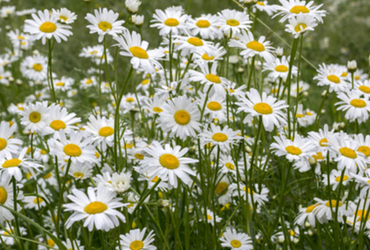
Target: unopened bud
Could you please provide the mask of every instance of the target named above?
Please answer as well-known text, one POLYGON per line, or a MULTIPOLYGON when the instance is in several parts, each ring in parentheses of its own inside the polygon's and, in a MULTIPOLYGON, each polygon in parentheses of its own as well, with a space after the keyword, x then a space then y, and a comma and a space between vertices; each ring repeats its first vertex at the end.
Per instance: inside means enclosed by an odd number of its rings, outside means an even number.
POLYGON ((144 20, 144 15, 132 15, 131 19, 133 24, 135 24, 137 26, 141 26, 143 24, 144 20))
POLYGON ((327 90, 324 90, 321 95, 321 96, 325 96, 327 94, 327 90))
POLYGON ((327 110, 323 109, 321 111, 322 114, 326 113, 326 111, 327 110))
POLYGON ((137 0, 126 0, 125 3, 125 5, 127 9, 130 13, 134 14, 138 12, 138 9, 141 4, 141 2, 137 0))
POLYGON ((308 235, 311 236, 314 234, 312 230, 308 230, 308 235))
POLYGON ((308 227, 306 228, 311 227, 311 225, 307 220, 305 223, 305 227, 308 227))
POLYGON ((276 54, 278 58, 279 56, 279 58, 283 56, 284 54, 283 48, 282 47, 278 47, 276 50, 276 54))
POLYGON ((170 203, 169 204, 169 200, 161 199, 159 199, 157 203, 158 206, 162 208, 167 207, 168 207, 170 203))
POLYGON ((347 66, 348 71, 352 73, 356 71, 357 67, 357 63, 354 59, 353 61, 348 61, 347 66))
POLYGON ((299 240, 298 238, 294 238, 293 241, 294 244, 296 244, 300 241, 299 240))

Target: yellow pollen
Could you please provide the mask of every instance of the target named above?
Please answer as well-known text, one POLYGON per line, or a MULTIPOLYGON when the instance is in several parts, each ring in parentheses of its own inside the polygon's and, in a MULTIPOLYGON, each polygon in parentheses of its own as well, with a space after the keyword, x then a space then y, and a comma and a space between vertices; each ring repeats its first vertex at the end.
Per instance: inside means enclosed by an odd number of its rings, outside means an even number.
POLYGON ((265 51, 265 48, 263 44, 258 42, 259 41, 250 41, 252 42, 248 42, 246 45, 246 47, 255 51, 261 52, 265 51))
POLYGON ((221 142, 225 142, 228 138, 228 136, 226 134, 218 132, 218 133, 213 134, 212 138, 214 141, 221 142))
POLYGON ((203 46, 203 42, 200 38, 194 37, 190 37, 192 38, 187 39, 187 42, 191 44, 191 45, 198 46, 203 46))
POLYGON ((308 8, 305 6, 298 5, 294 6, 294 7, 290 9, 290 12, 295 14, 304 13, 308 13, 310 12, 308 8))
POLYGON ((211 25, 209 21, 205 20, 199 20, 196 22, 196 26, 198 26, 200 28, 207 28, 211 25))
POLYGON ((175 27, 179 25, 179 21, 177 19, 173 18, 169 18, 165 20, 164 23, 166 25, 171 27, 175 27))
POLYGON ((302 118, 306 115, 303 114, 296 114, 296 118, 302 118))
POLYGON ((226 21, 227 25, 232 26, 239 26, 240 22, 238 20, 234 19, 230 19, 226 21))
POLYGON ((370 186, 370 180, 369 180, 367 182, 370 186))
POLYGON ((84 176, 84 174, 80 172, 76 172, 73 174, 75 178, 80 179, 82 179, 84 176))
POLYGON ((47 239, 47 245, 53 247, 55 246, 55 242, 51 239, 47 239))
POLYGON ((78 145, 74 144, 66 144, 68 145, 64 146, 63 150, 65 154, 71 157, 76 157, 81 155, 82 153, 81 149, 78 145))
POLYGON ((355 107, 358 108, 363 108, 367 106, 366 102, 364 100, 360 99, 355 99, 351 100, 350 104, 355 107))
POLYGON ((2 165, 3 168, 6 168, 17 167, 23 162, 17 158, 13 158, 15 159, 6 160, 2 165))
POLYGON ((359 87, 359 90, 365 93, 370 94, 370 87, 362 85, 362 86, 359 87))
POLYGON ((319 141, 319 145, 322 147, 328 147, 328 140, 325 138, 324 138, 319 141))
POLYGON ((306 213, 311 213, 315 208, 319 206, 319 204, 315 204, 308 206, 306 209, 306 213))
POLYGON ((353 78, 356 80, 360 80, 360 76, 357 75, 353 78))
POLYGON ((206 77, 205 78, 209 81, 213 83, 214 83, 218 84, 222 82, 221 81, 220 77, 214 74, 208 74, 204 76, 206 77))
POLYGON ((347 175, 343 175, 343 178, 341 178, 341 176, 336 177, 335 180, 336 182, 340 182, 342 180, 343 183, 344 181, 348 180, 349 177, 347 175))
POLYGON ((4 189, 6 188, 0 187, 0 204, 4 204, 6 202, 7 198, 8 194, 7 196, 7 191, 4 189))
POLYGON ((31 112, 29 116, 29 120, 33 123, 38 123, 41 119, 41 114, 38 112, 31 112))
POLYGON ((41 197, 37 197, 35 198, 34 198, 33 202, 36 204, 38 204, 44 201, 43 200, 41 197))
POLYGON ((136 153, 134 154, 135 158, 136 158, 140 160, 143 160, 144 159, 144 155, 140 153, 136 153))
POLYGON ((232 163, 226 162, 228 163, 225 163, 226 168, 231 169, 229 170, 234 170, 235 168, 235 167, 232 163))
POLYGON ((85 83, 88 85, 92 83, 92 80, 91 79, 87 79, 85 83))
POLYGON ((288 153, 294 155, 300 155, 302 152, 300 148, 290 145, 291 146, 288 146, 285 148, 288 153))
POLYGON ((145 79, 140 83, 143 85, 145 85, 149 83, 151 81, 149 79, 145 79))
POLYGON ((207 52, 206 54, 205 52, 202 56, 203 61, 204 60, 208 60, 206 61, 211 60, 212 60, 216 57, 212 56, 208 56, 207 52))
POLYGON ((57 28, 57 26, 52 22, 47 21, 42 24, 41 25, 39 28, 40 31, 46 33, 50 33, 54 32, 57 28))
POLYGON ((341 77, 345 77, 349 75, 348 74, 347 72, 343 72, 341 75, 341 77))
POLYGON ((340 83, 340 78, 338 76, 334 75, 330 75, 326 77, 328 78, 327 79, 332 82, 338 84, 340 83))
POLYGON ((370 155, 370 147, 366 146, 359 146, 357 150, 357 151, 362 153, 367 157, 369 157, 370 155))
POLYGON ((21 35, 17 36, 17 39, 20 40, 24 40, 26 38, 23 36, 19 36, 21 35))
POLYGON ((309 111, 306 111, 306 115, 310 116, 314 114, 313 113, 309 111))
POLYGON ((69 19, 65 16, 60 15, 62 16, 58 17, 61 19, 59 20, 67 21, 69 19))
POLYGON ((106 21, 101 21, 98 25, 99 29, 103 30, 105 32, 108 30, 112 30, 112 26, 111 23, 110 23, 106 21))
POLYGON ((334 209, 337 205, 338 202, 338 207, 341 207, 342 206, 342 202, 335 200, 331 200, 327 201, 325 205, 328 207, 332 206, 334 209))
POLYGON ((56 83, 56 86, 64 86, 66 84, 63 82, 60 82, 56 83))
POLYGON ((269 104, 262 102, 255 104, 253 108, 255 111, 261 114, 265 115, 273 113, 273 109, 272 108, 269 104))
POLYGON ((343 156, 354 159, 357 158, 357 153, 352 149, 347 147, 343 147, 339 149, 339 151, 343 156))
POLYGON ((52 177, 52 173, 50 172, 44 176, 42 177, 45 179, 50 179, 48 178, 52 177))
POLYGON ((181 125, 185 125, 189 123, 191 119, 190 114, 185 110, 178 110, 175 114, 174 116, 175 122, 181 125))
POLYGON ((154 107, 153 110, 154 112, 159 113, 163 112, 163 109, 162 109, 158 107, 154 107))
POLYGON ((7 144, 7 140, 3 139, 5 138, 0 138, 0 151, 6 148, 7 144))
POLYGON ((35 64, 33 64, 32 68, 36 71, 40 72, 43 68, 43 66, 41 64, 37 63, 35 64))
POLYGON ((99 131, 99 135, 103 137, 107 137, 113 134, 114 133, 114 129, 113 128, 109 126, 104 126, 106 127, 102 127, 99 131))
POLYGON ((50 123, 50 127, 55 130, 58 131, 61 129, 65 129, 66 128, 66 124, 61 120, 55 120, 50 123))
POLYGON ((222 182, 218 183, 218 184, 215 189, 215 192, 219 195, 225 191, 225 189, 226 191, 229 185, 225 182, 222 182))
POLYGON ((298 32, 296 33, 303 31, 307 28, 307 25, 303 23, 299 23, 299 24, 295 26, 295 29, 294 27, 295 32, 298 32))
POLYGON ((45 155, 46 153, 47 155, 47 151, 41 149, 40 152, 40 153, 45 155))
POLYGON ((87 205, 84 209, 85 212, 89 214, 96 214, 104 212, 108 208, 107 205, 102 202, 98 201, 94 201, 87 205))
POLYGON ((135 101, 136 100, 132 97, 128 97, 125 99, 127 100, 125 101, 130 103, 135 101))
POLYGON ((132 46, 134 47, 130 47, 129 50, 135 58, 136 57, 137 57, 141 59, 148 59, 149 57, 146 51, 147 50, 145 50, 138 46, 132 46))
POLYGON ((143 241, 139 240, 135 240, 131 242, 130 247, 131 250, 138 250, 143 249, 144 245, 143 241))
POLYGON ((212 216, 207 214, 207 220, 212 220, 212 216))
POLYGON ((266 5, 262 2, 257 2, 257 4, 261 6, 265 6, 266 5))
POLYGON ((285 73, 283 72, 288 72, 289 70, 289 68, 287 66, 283 65, 279 65, 275 67, 275 71, 285 73))
POLYGON ((212 101, 207 104, 207 108, 213 111, 216 111, 221 110, 222 107, 220 103, 215 101, 212 101))
POLYGON ((154 183, 155 183, 159 180, 158 176, 156 176, 150 181, 154 183))
POLYGON ((95 157, 98 158, 100 157, 100 154, 97 152, 95 152, 95 157))
POLYGON ((159 161, 161 165, 165 168, 170 169, 177 169, 179 166, 179 161, 177 157, 171 154, 164 154, 160 156, 159 161))
POLYGON ((242 244, 241 243, 239 240, 234 239, 232 240, 231 240, 230 244, 233 248, 237 248, 241 247, 242 244))

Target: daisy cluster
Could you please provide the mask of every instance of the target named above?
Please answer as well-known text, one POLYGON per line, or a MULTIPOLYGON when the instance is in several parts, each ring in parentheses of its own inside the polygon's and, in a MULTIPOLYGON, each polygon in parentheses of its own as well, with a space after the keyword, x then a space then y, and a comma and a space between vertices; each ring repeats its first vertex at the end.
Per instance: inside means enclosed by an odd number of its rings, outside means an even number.
POLYGON ((301 53, 305 40, 323 20, 327 12, 312 1, 279 0, 279 6, 265 1, 235 1, 236 9, 224 9, 215 14, 203 14, 194 18, 179 5, 155 10, 146 25, 144 15, 138 15, 141 2, 137 0, 125 0, 126 15, 107 8, 98 8, 89 13, 65 8, 48 10, 26 10, 17 14, 14 6, 1 7, 0 16, 5 19, 15 15, 27 15, 23 27, 3 32, 11 43, 5 54, 0 55, 0 97, 3 105, 0 126, 0 218, 2 243, 22 249, 91 249, 95 247, 114 249, 148 250, 157 249, 247 249, 339 248, 345 246, 369 246, 370 136, 365 133, 370 111, 370 82, 366 73, 358 68, 356 61, 350 61, 347 66, 321 63, 314 79, 303 79, 305 69, 301 53), (77 15, 84 21, 91 38, 89 46, 82 46, 76 59, 81 61, 78 78, 72 74, 63 75, 52 67, 62 62, 53 58, 53 53, 72 36, 77 15), (268 36, 262 36, 254 30, 261 17, 274 19, 291 36, 292 44, 289 54, 274 45, 268 36), (310 105, 318 101, 307 95, 313 82, 325 89, 317 113, 310 105), (153 49, 143 35, 149 28, 158 35, 160 45, 153 49), (327 110, 332 112, 331 117, 325 117, 327 99, 331 100, 327 110), (23 98, 21 102, 10 100, 8 94, 16 100, 23 98), (354 236, 361 240, 354 244, 354 236))

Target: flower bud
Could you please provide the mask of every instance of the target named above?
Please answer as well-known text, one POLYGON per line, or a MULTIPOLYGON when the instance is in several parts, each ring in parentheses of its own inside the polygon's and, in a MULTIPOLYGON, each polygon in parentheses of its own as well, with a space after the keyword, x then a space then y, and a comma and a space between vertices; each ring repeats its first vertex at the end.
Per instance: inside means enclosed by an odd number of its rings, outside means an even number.
POLYGON ((125 3, 125 5, 127 9, 130 13, 134 14, 138 12, 138 9, 141 4, 141 2, 137 0, 126 0, 125 3))
POLYGON ((352 73, 356 71, 357 67, 357 63, 354 59, 353 61, 348 61, 347 66, 348 71, 352 73))
POLYGON ((282 47, 278 47, 276 50, 276 54, 278 58, 279 56, 279 58, 283 56, 284 54, 283 48, 282 47))
POLYGON ((133 24, 135 24, 137 26, 141 26, 143 24, 144 20, 144 15, 132 15, 131 19, 133 24))

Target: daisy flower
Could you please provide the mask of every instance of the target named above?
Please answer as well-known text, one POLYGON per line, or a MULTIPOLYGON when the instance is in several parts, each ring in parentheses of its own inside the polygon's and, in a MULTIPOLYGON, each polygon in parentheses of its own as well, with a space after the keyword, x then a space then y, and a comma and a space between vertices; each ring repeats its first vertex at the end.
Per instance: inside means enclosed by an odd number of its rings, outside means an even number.
POLYGON ((20 67, 21 69, 22 75, 28 79, 33 80, 39 82, 45 80, 47 77, 47 58, 43 56, 39 55, 36 55, 32 56, 27 56, 22 62, 20 67))
POLYGON ((369 97, 362 97, 363 94, 357 90, 351 90, 353 91, 342 92, 337 95, 337 96, 340 101, 335 104, 337 107, 338 105, 337 110, 341 110, 346 111, 345 118, 350 121, 352 122, 356 120, 357 120, 359 124, 360 124, 367 121, 369 117, 370 107, 370 102, 368 98, 369 97))
POLYGON ((30 209, 35 209, 37 211, 41 209, 46 206, 46 202, 45 202, 44 198, 43 198, 39 196, 25 196, 24 199, 25 206, 23 207, 30 209))
POLYGON ((134 14, 138 12, 138 9, 141 4, 141 2, 137 0, 126 0, 125 3, 125 5, 128 11, 132 13, 130 14, 134 14))
POLYGON ((20 30, 16 29, 8 32, 7 35, 15 48, 20 48, 26 50, 30 49, 32 47, 34 38, 32 36, 19 31, 20 30))
POLYGON ((98 33, 99 37, 98 39, 99 43, 103 41, 103 39, 107 34, 116 37, 123 32, 126 28, 122 26, 125 22, 126 21, 117 21, 119 14, 107 9, 108 8, 102 8, 104 9, 99 8, 98 10, 94 9, 94 15, 89 13, 86 15, 85 19, 89 21, 91 23, 86 27, 90 29, 90 34, 98 33))
POLYGON ((366 80, 362 81, 358 80, 360 81, 355 81, 355 89, 357 89, 362 92, 365 96, 369 96, 370 94, 370 80, 366 80))
POLYGON ((365 138, 363 134, 357 134, 359 135, 354 135, 354 140, 358 142, 359 147, 358 147, 357 151, 363 153, 367 159, 368 158, 370 157, 370 135, 366 135, 366 137, 365 138))
POLYGON ((37 14, 32 14, 33 20, 27 19, 25 22, 24 32, 27 32, 35 36, 36 39, 42 41, 42 44, 46 44, 46 39, 56 38, 55 39, 59 44, 62 40, 67 41, 68 36, 72 35, 72 32, 68 29, 71 29, 71 26, 58 23, 57 20, 58 20, 56 16, 50 14, 49 10, 45 9, 44 11, 38 11, 37 14))
MULTIPOLYGON (((264 11, 265 12, 270 16, 271 16, 277 11, 275 7, 277 5, 269 5, 267 1, 257 1, 257 2, 253 7, 258 10, 260 11, 264 11)), ((242 0, 238 0, 240 1, 242 0)))
POLYGON ((320 22, 322 23, 323 21, 322 17, 326 16, 326 11, 324 10, 319 10, 323 4, 316 6, 313 5, 315 1, 305 2, 307 1, 297 0, 279 0, 282 5, 283 6, 275 5, 277 12, 273 17, 280 16, 282 16, 280 22, 284 22, 286 20, 299 15, 307 15, 311 16, 316 19, 320 22))
POLYGON ((215 192, 217 196, 218 200, 221 205, 224 205, 231 202, 232 189, 230 187, 229 189, 230 183, 230 182, 226 176, 223 176, 218 182, 216 186, 215 187, 215 192))
MULTIPOLYGON (((289 65, 290 57, 287 58, 284 56, 280 58, 269 58, 263 66, 263 70, 261 71, 270 71, 268 77, 272 78, 275 82, 278 78, 282 78, 284 82, 285 82, 288 76, 289 70, 289 65)), ((297 67, 293 66, 291 73, 292 77, 296 76, 297 74, 297 67)))
POLYGON ((63 243, 68 250, 75 249, 83 250, 85 249, 84 246, 81 246, 80 241, 76 239, 70 240, 69 238, 65 241, 63 241, 63 243))
POLYGON ((274 48, 269 44, 272 44, 268 41, 264 41, 266 40, 264 36, 261 36, 258 40, 255 40, 253 35, 251 32, 247 32, 244 30, 242 30, 241 33, 237 33, 236 35, 239 39, 238 40, 234 39, 231 39, 229 43, 229 47, 234 47, 243 49, 241 50, 243 51, 239 54, 248 58, 253 57, 256 55, 260 55, 262 57, 267 61, 269 60, 271 61, 274 57, 272 53, 274 52, 274 48))
POLYGON ((103 230, 108 231, 120 225, 119 219, 120 220, 125 223, 125 216, 120 212, 115 209, 122 208, 125 204, 120 202, 121 198, 116 198, 116 193, 110 190, 102 184, 99 184, 96 190, 90 186, 87 191, 88 195, 77 189, 73 189, 72 194, 67 196, 73 203, 64 204, 65 211, 72 211, 73 213, 68 219, 66 223, 66 229, 70 228, 74 222, 82 220, 84 221, 83 226, 88 227, 88 231, 92 231, 94 227, 98 230, 103 230))
POLYGON ((248 113, 247 117, 245 118, 244 123, 251 120, 254 116, 261 116, 265 130, 271 132, 274 128, 274 126, 279 127, 286 125, 286 115, 281 110, 289 107, 285 103, 285 101, 279 101, 272 96, 268 96, 264 91, 261 97, 257 89, 251 88, 246 94, 248 98, 240 97, 240 102, 235 103, 239 106, 238 108, 238 112, 242 111, 248 113))
POLYGON ((143 230, 138 229, 130 230, 127 234, 123 235, 120 235, 120 240, 119 244, 121 245, 116 248, 116 249, 125 250, 153 250, 157 249, 157 247, 150 244, 154 241, 154 235, 153 231, 150 231, 148 235, 145 238, 146 228, 141 229, 143 230))
POLYGON ((92 167, 90 164, 86 163, 81 164, 79 163, 71 163, 71 166, 69 171, 68 174, 73 177, 77 180, 82 180, 90 178, 92 174, 92 167))
POLYGON ((165 145, 164 148, 156 141, 152 145, 145 149, 145 151, 149 156, 145 158, 141 161, 139 163, 144 173, 147 172, 150 179, 154 178, 156 175, 159 178, 168 179, 169 189, 172 189, 172 187, 177 188, 178 184, 178 177, 186 185, 190 184, 192 180, 189 176, 194 176, 195 172, 190 168, 189 168, 188 164, 192 164, 198 162, 198 160, 185 157, 182 157, 187 153, 188 149, 187 148, 181 149, 180 145, 173 148, 168 144, 165 145))
POLYGON ((342 68, 337 65, 330 64, 332 65, 321 64, 323 65, 320 65, 318 71, 318 75, 314 77, 314 79, 319 81, 317 86, 323 86, 328 85, 329 87, 329 92, 335 91, 336 92, 345 92, 350 89, 350 85, 348 81, 348 79, 344 73, 343 75, 343 68, 342 68))
POLYGON ((232 33, 233 34, 240 32, 239 33, 243 30, 247 30, 251 27, 252 21, 249 20, 249 16, 247 13, 239 11, 227 9, 226 9, 219 12, 218 13, 219 23, 220 29, 224 34, 228 36, 232 33))
POLYGON ((329 131, 329 126, 326 124, 325 124, 323 129, 320 128, 318 132, 312 131, 308 132, 309 137, 308 138, 314 145, 315 143, 315 147, 319 149, 319 153, 320 151, 325 158, 329 149, 329 145, 328 138, 334 136, 334 129, 330 130, 329 131))
POLYGON ((333 218, 337 213, 337 221, 340 223, 344 223, 343 217, 346 216, 346 217, 351 216, 355 211, 355 209, 352 204, 348 206, 342 203, 342 201, 331 199, 333 200, 322 200, 318 198, 314 198, 318 205, 315 209, 314 212, 316 216, 316 217, 321 224, 327 221, 333 220, 333 218))
POLYGON ((160 114, 162 111, 163 113, 163 105, 167 97, 159 96, 156 92, 153 97, 149 97, 149 98, 143 100, 143 109, 144 109, 151 115, 160 114))
POLYGON ((211 48, 212 43, 208 41, 203 40, 197 37, 192 36, 188 35, 189 36, 175 36, 172 42, 175 44, 175 50, 177 51, 181 51, 181 55, 183 56, 191 54, 196 52, 201 53, 206 53, 212 50, 212 46, 211 48))
POLYGON ((108 172, 104 172, 103 175, 97 175, 94 179, 98 184, 101 183, 103 184, 111 190, 117 193, 122 193, 126 191, 130 188, 131 177, 131 173, 127 173, 123 172, 119 173, 113 173, 112 175, 108 172))
MULTIPOLYGON (((11 176, 6 172, 1 172, 0 175, 0 204, 10 208, 14 209, 14 203, 13 198, 14 200, 12 184, 10 183, 11 181, 12 176, 11 176)), ((0 206, 0 224, 4 224, 5 221, 9 221, 13 219, 14 217, 12 213, 9 210, 2 206, 0 206)))
POLYGON ((52 134, 62 129, 67 133, 72 129, 77 129, 77 126, 74 126, 74 124, 81 122, 81 119, 77 117, 75 113, 71 113, 69 114, 66 108, 61 107, 57 105, 52 104, 49 108, 48 116, 46 120, 46 125, 41 132, 44 135, 52 134))
POLYGON ((215 15, 207 14, 202 14, 201 17, 195 18, 196 19, 191 19, 187 22, 187 26, 193 36, 197 36, 199 34, 201 38, 214 40, 215 38, 220 39, 224 36, 218 27, 219 18, 215 15))
POLYGON ((141 40, 141 35, 133 31, 131 35, 129 30, 125 30, 122 36, 117 37, 113 38, 118 42, 117 46, 121 49, 120 53, 122 56, 126 56, 131 57, 131 63, 134 69, 139 69, 142 71, 146 71, 152 73, 156 71, 156 68, 162 68, 162 66, 157 60, 164 56, 163 50, 148 50, 148 42, 141 40))
MULTIPOLYGON (((229 188, 233 190, 233 196, 235 197, 239 197, 239 191, 242 199, 247 200, 251 203, 253 200, 255 206, 260 206, 264 204, 268 201, 268 197, 267 197, 269 190, 263 185, 261 185, 261 190, 258 184, 254 184, 254 190, 251 190, 251 188, 246 186, 244 183, 240 182, 239 186, 239 190, 238 189, 238 185, 235 183, 231 184, 229 188)), ((250 207, 252 210, 252 204, 250 204, 250 207)))
POLYGON ((92 137, 91 137, 93 142, 95 146, 101 145, 104 149, 108 144, 108 146, 112 146, 113 145, 114 129, 114 118, 111 118, 107 119, 106 117, 102 116, 94 117, 96 116, 90 115, 88 123, 87 121, 87 125, 85 128, 86 132, 90 133, 92 137))
POLYGON ((162 36, 167 36, 170 34, 174 35, 178 35, 184 33, 186 28, 186 26, 185 22, 188 20, 189 16, 185 14, 183 8, 180 6, 173 6, 167 8, 163 11, 157 9, 153 15, 153 20, 151 20, 152 25, 151 23, 150 27, 155 27, 159 29, 159 34, 162 36))
POLYGON ((13 138, 13 134, 16 130, 16 126, 10 126, 9 122, 2 121, 0 124, 0 158, 2 158, 6 157, 11 158, 13 153, 14 154, 20 151, 20 147, 23 143, 24 142, 19 139, 13 138))
POLYGON ((82 89, 86 89, 97 85, 97 81, 95 77, 89 77, 91 78, 86 78, 82 79, 80 83, 81 83, 80 86, 82 89))
POLYGON ((298 38, 299 36, 307 31, 314 31, 314 29, 317 25, 317 21, 314 17, 307 15, 299 15, 296 17, 291 18, 288 20, 290 24, 286 24, 286 28, 285 31, 294 35, 294 38, 298 38))
POLYGON ((329 177, 327 176, 329 175, 325 174, 323 176, 322 183, 326 186, 330 183, 330 185, 332 185, 333 190, 336 190, 338 186, 341 183, 341 181, 343 186, 347 185, 347 183, 351 181, 352 178, 347 170, 343 170, 345 171, 343 174, 343 179, 342 176, 342 171, 340 171, 333 169, 331 172, 329 177), (328 177, 329 179, 329 182, 328 181, 328 177))
POLYGON ((52 9, 52 16, 55 16, 59 21, 63 23, 70 24, 74 22, 77 18, 77 15, 73 12, 72 12, 66 8, 62 8, 58 10, 52 9))
POLYGON ((215 222, 217 223, 221 221, 222 219, 222 218, 216 215, 216 213, 209 209, 207 209, 207 212, 205 220, 210 224, 210 225, 215 226, 214 224, 215 222))
POLYGON ((74 84, 74 80, 73 78, 65 77, 64 76, 60 79, 54 79, 54 86, 55 90, 59 90, 63 91, 70 90, 73 84, 74 84))
MULTIPOLYGON (((226 102, 225 97, 217 94, 208 97, 204 112, 204 116, 209 114, 210 121, 216 119, 220 122, 222 122, 226 121, 226 102)), ((206 99, 206 94, 199 94, 199 107, 202 108, 204 104, 204 100, 206 99)))
POLYGON ((251 237, 244 233, 238 233, 235 229, 231 228, 228 227, 222 235, 221 239, 220 237, 221 245, 223 247, 230 248, 233 250, 252 250, 253 248, 253 244, 251 238, 251 237))
POLYGON ((357 184, 356 188, 357 187, 360 190, 359 197, 368 199, 368 193, 370 190, 370 183, 369 170, 365 171, 365 176, 363 175, 359 175, 351 173, 350 174, 353 179, 357 184))
POLYGON ((47 121, 49 114, 49 109, 46 101, 43 102, 36 102, 36 104, 34 104, 30 103, 30 104, 24 107, 24 110, 21 115, 21 123, 24 127, 25 125, 25 130, 28 130, 32 132, 41 132, 47 125, 47 121))
POLYGON ((203 131, 203 133, 200 133, 199 136, 201 140, 203 145, 205 145, 211 143, 212 147, 213 145, 217 145, 219 146, 221 151, 230 151, 231 147, 231 145, 235 145, 242 138, 238 135, 241 131, 234 131, 227 126, 225 126, 222 130, 220 126, 216 126, 212 123, 211 122, 211 127, 209 131, 207 130, 203 131))
MULTIPOLYGON (((232 155, 221 155, 220 158, 220 166, 221 164, 220 174, 225 174, 229 173, 233 174, 233 176, 237 177, 237 167, 238 165, 240 177, 241 176, 243 176, 245 170, 248 169, 248 168, 244 166, 244 163, 242 159, 236 163, 238 163, 236 166, 236 164, 231 156, 232 155)), ((247 160, 247 165, 248 163, 248 158, 247 160)))
POLYGON ((205 53, 204 53, 201 51, 195 51, 194 56, 194 60, 198 63, 196 64, 207 63, 212 63, 216 61, 222 60, 224 55, 226 54, 226 51, 223 46, 222 46, 218 43, 214 45, 213 45, 211 50, 210 50, 205 53))
POLYGON ((311 226, 315 227, 316 223, 316 217, 314 211, 320 204, 316 203, 304 208, 299 209, 299 213, 295 219, 294 222, 294 224, 301 225, 299 226, 304 227, 306 221, 308 221, 309 222, 311 226))
MULTIPOLYGON (((3 229, 5 230, 0 230, 0 234, 1 234, 0 238, 2 242, 3 242, 7 245, 9 245, 11 246, 15 244, 14 238, 15 240, 16 232, 14 231, 14 227, 13 229, 8 225, 3 229)), ((27 230, 23 227, 19 227, 19 231, 21 235, 25 235, 27 234, 27 230)), ((3 223, 5 222, 0 222, 3 223)))
POLYGON ((185 96, 180 96, 170 100, 163 104, 163 112, 159 113, 159 127, 161 127, 164 132, 170 132, 171 136, 175 135, 182 139, 185 139, 189 136, 196 136, 195 132, 200 130, 200 125, 199 121, 200 117, 200 113, 196 104, 189 98, 185 96))

